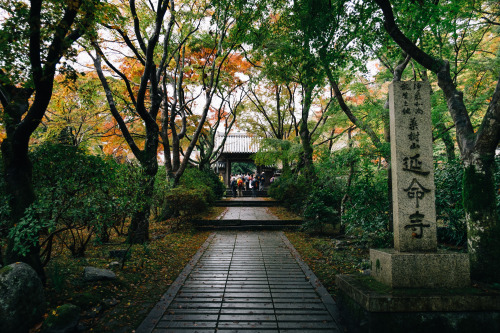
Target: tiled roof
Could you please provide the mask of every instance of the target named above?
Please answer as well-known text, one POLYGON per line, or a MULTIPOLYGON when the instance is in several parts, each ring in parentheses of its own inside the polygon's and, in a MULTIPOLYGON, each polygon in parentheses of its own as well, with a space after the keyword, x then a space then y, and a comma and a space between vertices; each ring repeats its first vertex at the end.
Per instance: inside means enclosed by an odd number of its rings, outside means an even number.
MULTIPOLYGON (((244 134, 232 134, 228 135, 224 145, 223 153, 255 153, 258 151, 260 138, 243 133, 244 134)), ((221 145, 224 138, 222 135, 216 136, 216 147, 219 147, 221 145)))

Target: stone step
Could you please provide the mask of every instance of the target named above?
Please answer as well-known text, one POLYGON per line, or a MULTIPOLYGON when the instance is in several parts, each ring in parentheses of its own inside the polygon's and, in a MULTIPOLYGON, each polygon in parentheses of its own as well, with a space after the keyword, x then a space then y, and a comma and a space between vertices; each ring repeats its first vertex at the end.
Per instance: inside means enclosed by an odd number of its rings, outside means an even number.
POLYGON ((216 201, 214 205, 218 207, 272 207, 279 206, 280 202, 272 200, 245 200, 244 198, 240 199, 236 198, 228 198, 228 199, 216 201))
POLYGON ((195 225, 195 228, 200 231, 210 231, 217 230, 222 231, 224 230, 229 231, 285 231, 290 230, 288 231, 299 230, 301 227, 301 225, 271 225, 267 224, 263 225, 258 223, 251 225, 195 225))
MULTIPOLYGON (((261 190, 263 191, 256 191, 256 196, 259 197, 267 197, 268 195, 266 190, 261 190)), ((253 192, 250 190, 243 190, 242 193, 244 197, 251 197, 253 196, 253 192)), ((226 197, 232 197, 233 195, 231 190, 230 189, 226 189, 226 197)))
POLYGON ((195 225, 249 225, 260 224, 264 225, 268 224, 281 225, 300 225, 304 222, 301 220, 261 220, 254 220, 232 219, 225 219, 221 220, 194 220, 195 225))
POLYGON ((303 221, 299 220, 250 220, 230 219, 225 220, 200 220, 192 221, 196 229, 203 230, 288 230, 292 229, 295 230, 301 227, 303 221))

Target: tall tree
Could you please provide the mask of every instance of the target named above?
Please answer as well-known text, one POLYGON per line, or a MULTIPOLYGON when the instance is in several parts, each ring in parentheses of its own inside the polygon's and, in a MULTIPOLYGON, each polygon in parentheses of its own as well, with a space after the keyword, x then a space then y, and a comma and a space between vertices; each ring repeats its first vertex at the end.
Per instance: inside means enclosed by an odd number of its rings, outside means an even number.
POLYGON ((294 135, 298 136, 298 126, 295 111, 295 101, 298 84, 280 84, 266 80, 264 77, 259 76, 253 80, 257 82, 249 86, 248 100, 249 110, 253 110, 253 112, 249 112, 242 117, 242 124, 248 131, 258 134, 262 137, 269 138, 275 138, 281 140, 285 140, 294 135))
POLYGON ((94 73, 88 73, 85 75, 79 76, 75 81, 69 80, 62 75, 56 75, 53 96, 40 126, 33 136, 37 142, 50 141, 63 143, 68 145, 79 146, 85 146, 90 148, 94 148, 106 138, 111 135, 112 130, 115 126, 109 126, 110 118, 106 102, 104 96, 100 91, 100 83, 97 77, 94 73))
POLYGON ((212 109, 212 116, 207 120, 207 124, 201 134, 197 145, 199 153, 198 161, 193 161, 200 169, 205 170, 210 169, 212 165, 218 161, 223 151, 224 145, 228 136, 236 122, 238 115, 241 114, 241 104, 246 95, 246 91, 240 90, 241 86, 237 85, 236 87, 232 87, 229 91, 222 91, 217 94, 218 99, 220 99, 220 103, 218 107, 212 109))
POLYGON ((95 39, 92 43, 96 51, 95 56, 89 53, 93 59, 94 65, 106 95, 110 110, 118 125, 130 149, 141 165, 144 175, 141 194, 144 199, 144 204, 135 212, 130 224, 128 234, 128 242, 133 243, 143 243, 149 239, 149 218, 155 178, 158 168, 157 154, 159 138, 159 127, 157 123, 157 118, 162 102, 161 79, 166 66, 173 55, 169 52, 171 30, 175 21, 175 12, 174 1, 159 1, 155 4, 143 2, 137 4, 135 0, 129 0, 129 6, 118 7, 112 21, 104 25, 116 38, 115 43, 128 47, 130 54, 134 55, 132 66, 135 70, 128 74, 122 69, 112 63, 115 59, 111 56, 107 56, 104 52, 111 50, 102 46, 103 41, 95 39), (108 79, 105 75, 102 65, 103 58, 107 65, 121 80, 126 92, 122 98, 126 103, 118 103, 108 79), (125 119, 127 112, 139 117, 142 121, 144 128, 144 140, 142 149, 130 130, 125 119), (164 40, 163 48, 160 39, 163 34, 164 40), (159 49, 164 51, 159 55, 155 52, 159 49), (165 19, 168 23, 166 28, 164 24, 165 19), (128 25, 132 21, 132 28, 128 25))
POLYGON ((263 55, 262 66, 264 71, 269 79, 280 84, 296 84, 300 86, 301 99, 299 112, 298 133, 302 146, 302 163, 303 171, 311 175, 314 175, 313 162, 312 130, 310 126, 310 119, 313 109, 314 99, 322 94, 326 82, 324 73, 317 64, 316 48, 313 44, 314 32, 311 28, 311 22, 315 19, 311 14, 308 0, 296 0, 291 4, 284 2, 275 2, 272 14, 268 15, 260 26, 258 31, 254 32, 252 43, 257 52, 254 53, 263 55))
MULTIPOLYGON (((212 106, 214 99, 226 87, 230 87, 228 93, 222 93, 221 107, 225 104, 235 88, 243 84, 234 77, 234 69, 231 69, 233 62, 241 62, 241 56, 235 53, 235 49, 239 41, 242 32, 236 24, 236 19, 245 20, 246 13, 237 13, 231 5, 216 7, 212 16, 213 26, 208 32, 202 32, 180 49, 175 59, 175 68, 165 76, 169 79, 164 81, 164 106, 162 110, 161 132, 167 175, 176 186, 189 162, 192 153, 197 144, 200 137, 203 143, 208 143, 206 134, 204 130, 205 124, 211 110, 217 115, 221 116, 220 107, 218 112, 212 106), (196 120, 196 124, 191 124, 195 130, 188 136, 188 116, 196 120), (181 143, 183 139, 188 144, 184 151, 181 143), (186 56, 187 48, 191 48, 191 54, 186 56), (169 83, 170 89, 166 88, 169 83)), ((208 156, 212 156, 213 148, 212 152, 204 151, 202 166, 208 156)), ((216 130, 211 130, 210 138, 215 138, 216 130)), ((217 121, 213 124, 218 126, 221 118, 216 116, 217 121)))
MULTIPOLYGON (((195 35, 179 47, 174 66, 166 76, 168 80, 163 82, 165 87, 164 104, 162 111, 162 125, 161 132, 167 175, 176 185, 189 162, 192 153, 197 144, 202 151, 201 166, 211 163, 218 154, 214 149, 215 137, 218 131, 212 127, 208 133, 203 130, 211 109, 216 113, 214 125, 219 126, 221 118, 221 109, 212 105, 217 95, 224 100, 232 94, 232 90, 243 84, 236 74, 243 74, 249 65, 236 50, 241 44, 249 27, 260 15, 265 8, 265 4, 242 1, 218 0, 216 1, 207 1, 207 15, 210 19, 210 26, 202 25, 195 35), (187 116, 197 120, 194 131, 188 135, 187 124, 187 116), (182 148, 181 139, 185 142, 187 147, 182 148)), ((226 134, 230 128, 225 129, 226 134)))
POLYGON ((129 0, 128 5, 122 5, 104 26, 110 34, 92 42, 96 52, 94 63, 106 95, 110 109, 130 149, 143 168, 146 180, 143 187, 144 206, 136 213, 131 222, 128 240, 133 243, 142 243, 148 239, 150 207, 155 177, 158 169, 157 155, 161 136, 163 146, 167 175, 176 185, 184 171, 203 128, 214 96, 221 79, 224 65, 239 42, 239 32, 247 25, 243 22, 256 14, 251 6, 246 6, 245 2, 209 1, 160 0, 156 2, 129 0), (188 132, 188 117, 199 117, 186 148, 182 148, 182 141, 188 132), (132 117, 139 117, 144 134, 137 136, 130 130, 128 120, 132 117), (123 58, 116 59, 116 49, 128 49, 123 54, 127 63, 131 62, 132 71, 125 72, 116 62, 124 63, 123 58), (101 59, 105 61, 108 70, 119 79, 120 89, 114 89, 101 63, 101 59), (199 110, 194 110, 198 97, 201 101, 199 110), (196 64, 192 61, 198 50, 199 56, 196 64))
MULTIPOLYGON (((100 0, 78 0, 67 2, 44 0, 1 2, 0 10, 4 11, 6 17, 0 27, 0 101, 2 105, 2 119, 7 135, 1 146, 4 165, 4 175, 10 197, 11 218, 9 224, 12 228, 20 222, 26 210, 36 200, 32 185, 32 165, 28 155, 29 139, 41 122, 52 96, 54 77, 57 71, 57 67, 63 57, 71 53, 73 43, 85 34, 94 23, 95 13, 99 12, 100 0)), ((43 277, 43 271, 39 255, 38 241, 30 242, 21 254, 17 251, 15 237, 11 237, 8 241, 6 257, 7 262, 23 261, 28 263, 43 277)), ((24 228, 18 228, 20 235, 25 231, 29 234, 37 229, 25 223, 24 228)))
MULTIPOLYGON (((468 234, 468 248, 471 259, 471 274, 473 278, 489 281, 498 281, 500 274, 500 268, 495 264, 500 254, 500 224, 498 220, 496 205, 496 194, 494 174, 495 162, 495 151, 500 141, 500 80, 497 81, 496 86, 479 128, 475 130, 461 92, 453 78, 451 66, 449 61, 424 50, 409 39, 400 29, 389 0, 374 0, 383 12, 385 29, 394 41, 408 54, 421 65, 435 74, 439 85, 446 99, 449 112, 453 120, 456 131, 456 136, 465 170, 463 180, 463 199, 466 215, 468 234)), ((429 12, 440 12, 447 3, 438 5, 430 4, 429 12)), ((460 12, 461 8, 451 7, 456 12, 460 12)), ((498 21, 498 16, 491 20, 498 21)), ((466 6, 465 10, 472 10, 466 6)))

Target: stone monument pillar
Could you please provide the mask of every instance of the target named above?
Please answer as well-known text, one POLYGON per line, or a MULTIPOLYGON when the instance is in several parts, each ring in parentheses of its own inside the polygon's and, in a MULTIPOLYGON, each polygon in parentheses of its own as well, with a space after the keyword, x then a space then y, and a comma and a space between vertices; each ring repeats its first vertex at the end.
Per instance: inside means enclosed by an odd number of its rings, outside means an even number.
POLYGON ((394 246, 397 251, 406 252, 435 252, 437 248, 437 242, 435 204, 435 195, 431 121, 430 104, 430 86, 421 82, 397 82, 390 87, 390 112, 391 154, 393 183, 394 225, 394 246))
POLYGON ((470 284, 469 263, 468 254, 437 251, 437 240, 435 204, 435 191, 432 152, 432 134, 430 104, 430 85, 425 82, 393 82, 389 88, 391 150, 394 232, 394 249, 370 249, 371 273, 374 278, 395 288, 463 287, 470 284))

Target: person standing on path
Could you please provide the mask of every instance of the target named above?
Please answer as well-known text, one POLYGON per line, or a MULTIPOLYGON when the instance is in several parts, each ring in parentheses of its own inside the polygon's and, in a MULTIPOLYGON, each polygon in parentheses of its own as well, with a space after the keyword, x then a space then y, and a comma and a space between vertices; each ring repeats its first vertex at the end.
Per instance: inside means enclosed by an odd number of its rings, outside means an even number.
POLYGON ((244 176, 245 190, 249 191, 248 190, 250 189, 249 185, 250 187, 250 176, 248 173, 244 176))
POLYGON ((252 192, 252 197, 256 197, 257 196, 257 192, 259 184, 257 177, 255 176, 256 177, 251 177, 253 178, 251 182, 252 192))
POLYGON ((231 178, 231 182, 230 185, 233 197, 236 197, 237 184, 236 177, 234 177, 234 174, 231 178))
POLYGON ((243 178, 244 177, 240 176, 237 181, 238 193, 238 197, 243 197, 243 191, 244 183, 243 178))

